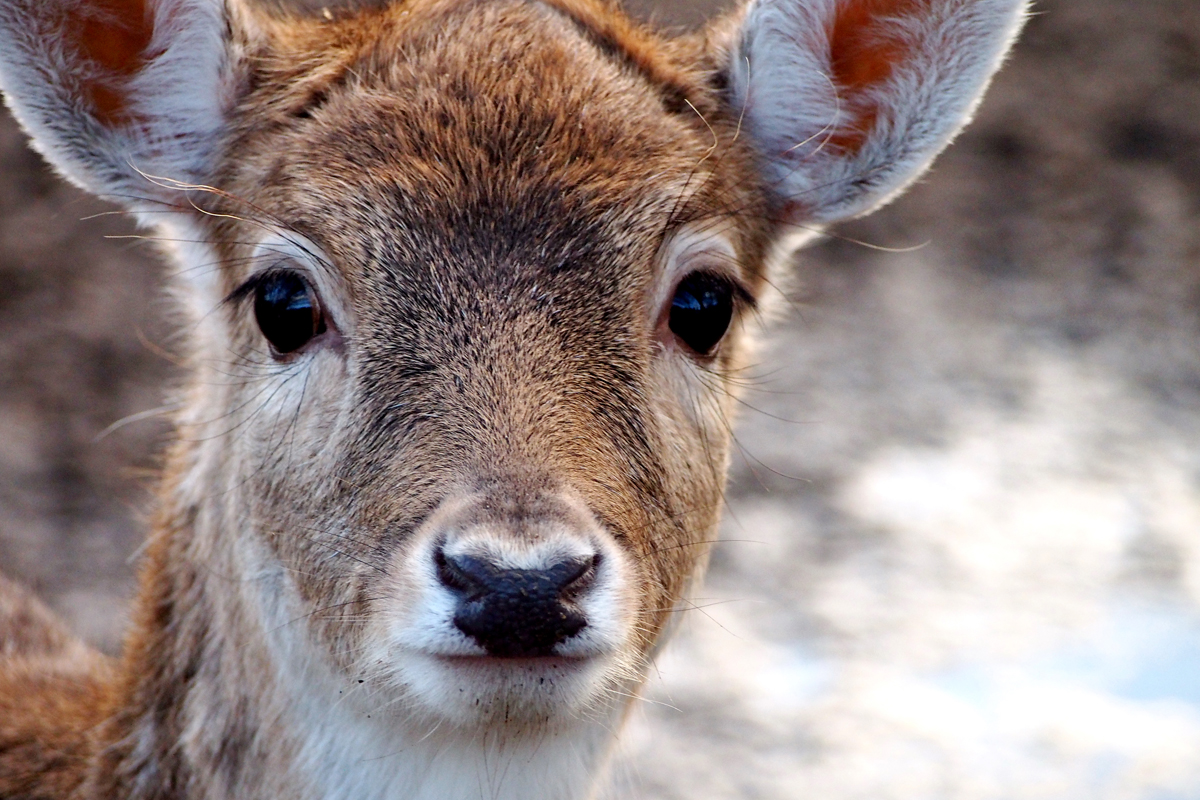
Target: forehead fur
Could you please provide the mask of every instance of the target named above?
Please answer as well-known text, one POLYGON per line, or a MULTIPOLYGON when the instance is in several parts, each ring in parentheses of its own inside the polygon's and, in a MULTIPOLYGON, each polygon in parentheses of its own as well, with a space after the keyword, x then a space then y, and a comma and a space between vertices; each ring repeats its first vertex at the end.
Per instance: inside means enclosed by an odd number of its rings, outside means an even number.
POLYGON ((497 232, 528 244, 541 235, 563 235, 562 222, 599 224, 647 244, 666 230, 668 211, 685 218, 679 199, 686 191, 688 215, 757 211, 742 185, 749 157, 739 146, 709 84, 698 42, 665 42, 588 0, 552 4, 517 0, 420 0, 335 21, 311 23, 266 35, 249 77, 252 88, 239 112, 246 125, 235 127, 237 162, 226 165, 224 186, 297 227, 323 228, 331 208, 363 222, 358 234, 390 215, 392 225, 414 222, 459 230, 470 220, 482 223, 495 247, 497 232), (720 158, 707 158, 722 137, 720 158))

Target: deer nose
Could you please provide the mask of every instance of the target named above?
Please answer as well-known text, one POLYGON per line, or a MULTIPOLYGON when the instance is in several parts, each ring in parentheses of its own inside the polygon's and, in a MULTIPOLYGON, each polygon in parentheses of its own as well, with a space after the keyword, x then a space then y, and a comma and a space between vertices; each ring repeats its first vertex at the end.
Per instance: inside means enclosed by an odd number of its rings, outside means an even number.
POLYGON ((541 569, 507 569, 479 555, 451 555, 438 548, 434 554, 439 581, 457 597, 454 626, 483 646, 489 655, 499 657, 522 657, 549 656, 556 645, 575 635, 587 625, 586 618, 573 602, 592 582, 600 561, 599 555, 565 558, 541 569))

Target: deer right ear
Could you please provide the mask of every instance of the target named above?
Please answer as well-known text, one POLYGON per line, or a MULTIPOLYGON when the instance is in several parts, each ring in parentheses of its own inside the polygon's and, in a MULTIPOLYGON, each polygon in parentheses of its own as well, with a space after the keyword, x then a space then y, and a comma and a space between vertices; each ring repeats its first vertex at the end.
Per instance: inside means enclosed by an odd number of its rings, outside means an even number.
POLYGON ((777 201, 776 215, 786 224, 827 223, 864 214, 883 204, 917 178, 969 119, 1024 20, 1027 0, 753 0, 736 15, 713 28, 710 41, 730 87, 726 100, 761 154, 765 178, 777 201))
POLYGON ((0 86, 13 113, 32 137, 35 147, 66 177, 91 192, 114 199, 137 211, 181 203, 180 193, 165 190, 161 182, 200 183, 211 175, 227 113, 235 98, 238 53, 246 35, 241 15, 224 0, 0 0, 0 86))

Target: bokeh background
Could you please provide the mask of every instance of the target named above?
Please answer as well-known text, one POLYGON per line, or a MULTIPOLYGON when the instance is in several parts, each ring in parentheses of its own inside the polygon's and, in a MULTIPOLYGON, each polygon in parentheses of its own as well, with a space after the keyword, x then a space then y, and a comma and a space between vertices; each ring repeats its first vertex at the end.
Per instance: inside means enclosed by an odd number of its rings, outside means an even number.
MULTIPOLYGON (((1183 800, 1200 796, 1200 3, 1194 0, 1044 0, 974 123, 923 182, 886 211, 847 226, 799 255, 787 303, 748 381, 723 540, 695 606, 679 611, 679 626, 624 734, 607 794, 611 798, 996 799, 1055 798, 1183 800)), ((0 118, 0 569, 31 584, 89 640, 112 652, 120 640, 153 464, 167 432, 156 410, 174 373, 171 328, 158 257, 125 218, 52 177, 8 117, 0 118)), ((636 12, 667 26, 693 26, 713 12, 711 3, 638 3, 636 12)))

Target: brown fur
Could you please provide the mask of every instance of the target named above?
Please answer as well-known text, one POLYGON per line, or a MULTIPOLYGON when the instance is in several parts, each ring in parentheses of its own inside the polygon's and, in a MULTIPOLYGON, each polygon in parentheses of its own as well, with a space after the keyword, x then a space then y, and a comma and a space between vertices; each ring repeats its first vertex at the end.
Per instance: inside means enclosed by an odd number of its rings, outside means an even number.
POLYGON ((42 603, 11 582, 0 576, 0 798, 57 798, 69 796, 81 782, 90 751, 88 733, 100 721, 113 668, 108 659, 84 647, 42 603))

